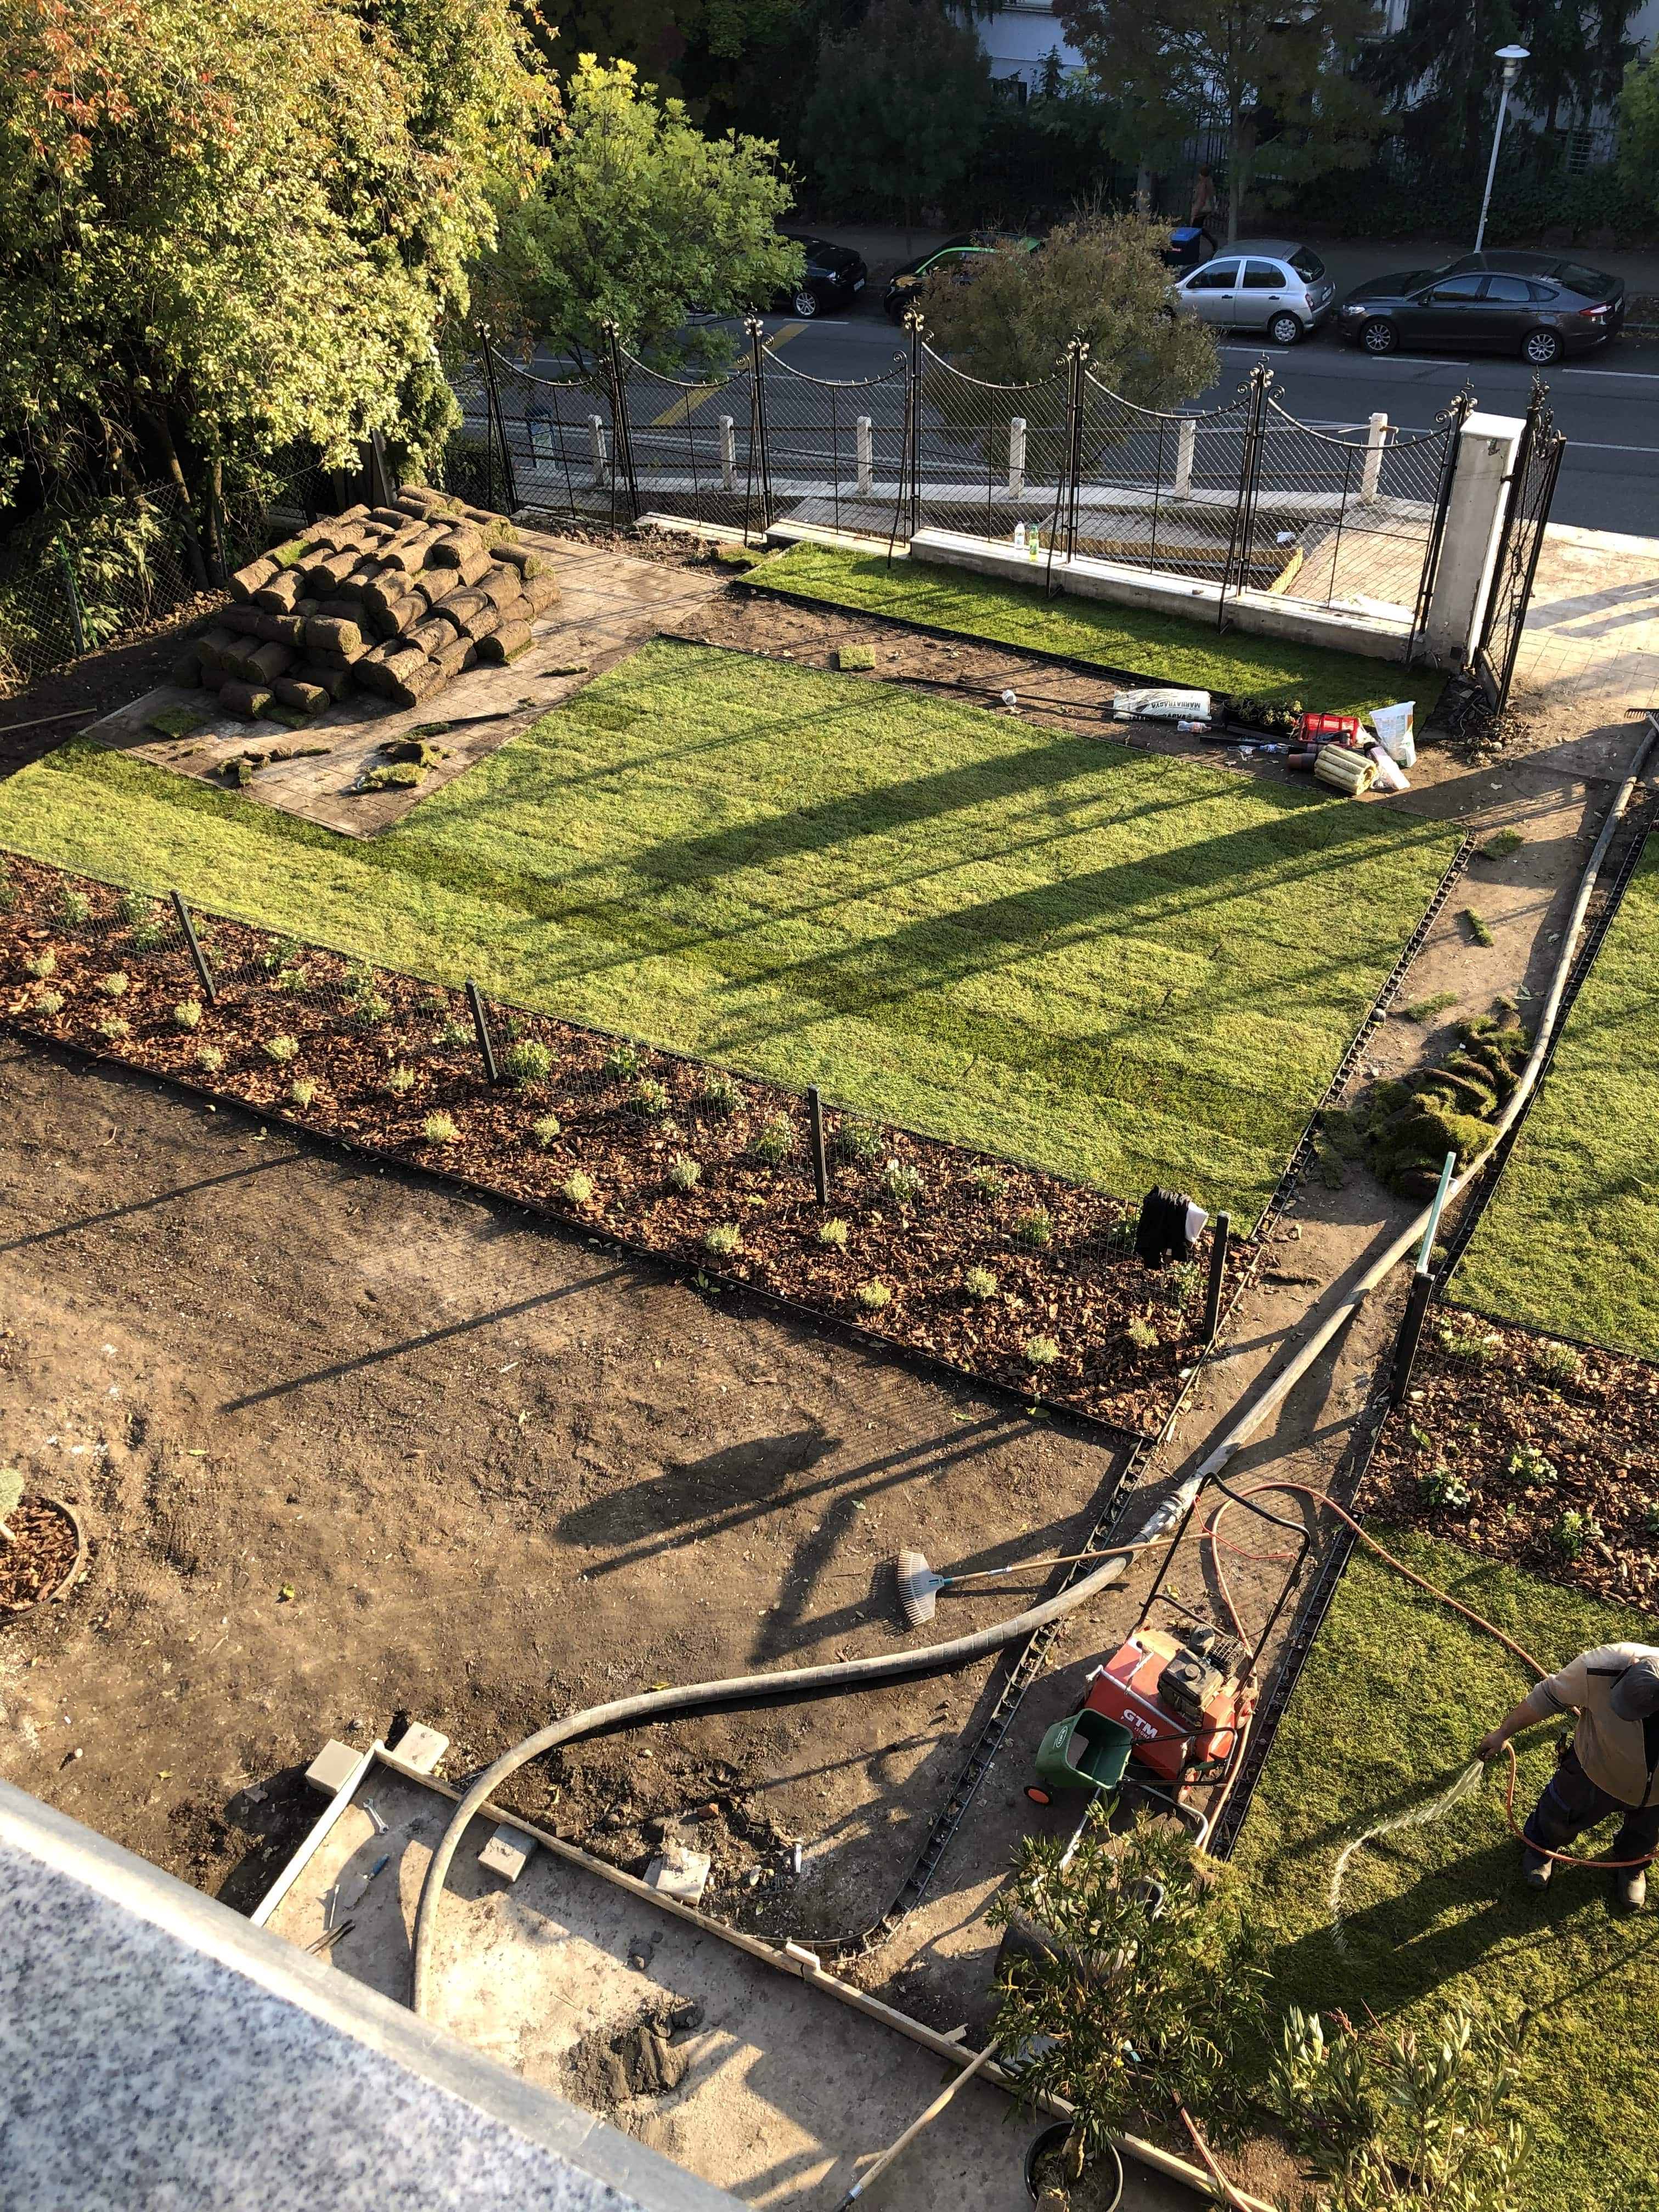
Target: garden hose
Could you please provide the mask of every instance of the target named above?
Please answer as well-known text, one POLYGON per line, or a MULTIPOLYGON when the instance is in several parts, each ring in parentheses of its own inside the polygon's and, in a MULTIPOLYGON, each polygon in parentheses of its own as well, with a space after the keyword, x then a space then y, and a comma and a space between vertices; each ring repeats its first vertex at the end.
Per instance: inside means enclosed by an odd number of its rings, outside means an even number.
MULTIPOLYGON (((813 1668, 782 1670, 648 1692, 573 1713, 509 1747, 465 1790, 428 1864, 416 1911, 412 1950, 412 2004, 417 2015, 426 2012, 432 1991, 434 1939, 445 1881, 465 1829, 498 1786, 532 1759, 567 1743, 664 1719, 845 1694, 956 1670, 1067 1615, 1122 1577, 1135 1553, 1179 1524, 1206 1480, 1214 1480, 1229 1499, 1240 1497, 1223 1480, 1223 1469, 1270 1413, 1275 1412, 1349 1317, 1420 1238, 1431 1212, 1426 1208, 1364 1273, 1270 1385, 1248 1403, 1197 1468, 1154 1510, 1133 1541, 1104 1555, 1101 1567, 1066 1590, 1001 1623, 944 1644, 813 1668)), ((1513 1126, 1541 1070, 1597 873, 1659 732, 1659 714, 1648 713, 1646 734, 1607 813, 1579 887, 1528 1060, 1496 1125, 1499 1137, 1513 1126)), ((1536 1669, 1537 1662, 1446 1593, 1432 1593, 1504 1642, 1536 1669)), ((1344 1517, 1380 1553, 1382 1550, 1325 1493, 1311 1492, 1344 1517)), ((1391 1558, 1389 1563, 1430 1590, 1434 1588, 1391 1558)), ((1449 1197, 1468 1181, 1468 1170, 1449 1186, 1449 1197)))

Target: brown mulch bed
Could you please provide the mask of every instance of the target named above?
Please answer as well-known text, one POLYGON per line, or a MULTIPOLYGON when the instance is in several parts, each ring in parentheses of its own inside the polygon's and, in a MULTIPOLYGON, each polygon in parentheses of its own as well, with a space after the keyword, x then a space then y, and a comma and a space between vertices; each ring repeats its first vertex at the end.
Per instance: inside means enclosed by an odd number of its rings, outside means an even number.
POLYGON ((0 1614, 21 1611, 52 1595, 74 1567, 79 1547, 77 1533, 70 1516, 59 1506, 38 1496, 26 1495, 5 1523, 15 1542, 8 1544, 0 1539, 0 1614))
MULTIPOLYGON (((544 1047, 551 1064, 544 1081, 487 1083, 462 994, 229 921, 202 921, 221 998, 186 1030, 174 1009, 202 996, 188 953, 167 908, 126 908, 111 888, 12 858, 13 905, 0 916, 0 1015, 21 1029, 155 1073, 329 1138, 359 1145, 566 1218, 572 1225, 793 1303, 977 1377, 1146 1436, 1158 1432, 1200 1354, 1207 1245, 1185 1272, 1149 1270, 1130 1250, 1133 1209, 1103 1194, 1032 1169, 848 1115, 825 1113, 833 1182, 828 1206, 815 1200, 801 1096, 763 1081, 732 1077, 724 1099, 705 1095, 711 1071, 698 1063, 537 1013, 492 1006, 489 1016, 504 1073, 514 1043, 544 1047), (790 1147, 776 1162, 756 1152, 770 1123, 787 1125, 790 1147), (58 903, 70 885, 88 902, 85 921, 66 924, 58 903), (699 1164, 695 1188, 678 1189, 670 1171, 682 1156, 699 1164), (995 1277, 989 1296, 970 1297, 965 1279, 976 1267, 995 1277), (843 1246, 820 1242, 819 1226, 833 1217, 847 1225, 843 1246), (859 1293, 878 1283, 889 1300, 873 1310, 859 1293), (454 1133, 428 1135, 431 1116, 447 1116, 454 1133), (1035 1339, 1058 1347, 1048 1362, 1029 1353, 1035 1339), (736 1249, 720 1249, 719 1231, 737 1231, 736 1249), (290 1039, 279 1062, 266 1048, 290 1039)), ((1247 1272, 1255 1248, 1243 1242, 1229 1255, 1229 1296, 1247 1272)))
POLYGON ((1549 1581, 1583 1589, 1602 1597, 1652 1607, 1659 1599, 1659 1366, 1610 1352, 1559 1346, 1528 1331, 1500 1326, 1459 1309, 1442 1307, 1431 1312, 1407 1404, 1386 1420, 1360 1494, 1361 1508, 1390 1522, 1419 1528, 1487 1558, 1510 1562, 1549 1581), (1449 1480, 1468 1493, 1435 1503, 1449 1480))

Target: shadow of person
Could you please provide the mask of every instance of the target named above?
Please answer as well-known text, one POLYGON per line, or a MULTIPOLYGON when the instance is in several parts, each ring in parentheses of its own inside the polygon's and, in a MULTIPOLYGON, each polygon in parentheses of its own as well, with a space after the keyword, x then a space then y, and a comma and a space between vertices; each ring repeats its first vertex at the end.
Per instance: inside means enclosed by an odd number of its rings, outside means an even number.
POLYGON ((714 1522, 726 1530, 754 1520, 784 1501, 793 1480, 840 1450, 842 1440, 813 1422, 793 1431, 743 1440, 691 1462, 671 1462, 660 1474, 584 1502, 562 1517, 558 1533, 569 1542, 604 1549, 626 1547, 629 1561, 608 1560, 602 1566, 611 1571, 661 1548, 655 1540, 699 1523, 714 1522))

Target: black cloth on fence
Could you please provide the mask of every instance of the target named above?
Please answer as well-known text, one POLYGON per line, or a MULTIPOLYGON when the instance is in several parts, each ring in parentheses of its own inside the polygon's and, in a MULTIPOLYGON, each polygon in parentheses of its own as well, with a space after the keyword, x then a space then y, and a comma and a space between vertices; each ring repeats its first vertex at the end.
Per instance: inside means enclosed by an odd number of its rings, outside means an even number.
POLYGON ((1143 1199, 1135 1240, 1135 1253, 1146 1265, 1158 1268, 1171 1254, 1183 1261, 1190 1258, 1194 1247, 1186 1233, 1190 1200, 1185 1196, 1155 1186, 1143 1199))

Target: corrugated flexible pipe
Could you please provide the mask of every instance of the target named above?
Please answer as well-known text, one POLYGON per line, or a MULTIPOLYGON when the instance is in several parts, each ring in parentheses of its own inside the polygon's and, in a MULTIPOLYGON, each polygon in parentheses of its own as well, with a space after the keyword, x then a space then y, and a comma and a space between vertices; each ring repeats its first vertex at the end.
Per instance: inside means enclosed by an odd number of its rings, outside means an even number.
MULTIPOLYGON (((1284 1400, 1357 1308, 1419 1239, 1430 1216, 1426 1209, 1364 1273, 1274 1382, 1249 1402, 1193 1474, 1155 1509, 1133 1541, 1103 1554, 1102 1566, 1063 1591, 1011 1619, 944 1644, 817 1667, 776 1671, 639 1694, 572 1714, 508 1748, 475 1779, 459 1802, 428 1865, 417 1909, 412 1950, 412 2002, 416 2014, 426 2014, 433 1991, 433 1954, 437 1915, 450 1865, 467 1825, 500 1785, 532 1759, 570 1742, 666 1719, 840 1695, 956 1670, 1064 1617, 1121 1578, 1137 1553, 1171 1531, 1208 1479, 1232 1495, 1220 1474, 1240 1448, 1284 1400)), ((1497 1125, 1500 1134, 1513 1125, 1541 1068, 1596 876, 1659 732, 1659 716, 1649 714, 1646 736, 1607 815, 1581 884, 1527 1066, 1497 1125)))

